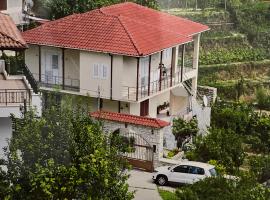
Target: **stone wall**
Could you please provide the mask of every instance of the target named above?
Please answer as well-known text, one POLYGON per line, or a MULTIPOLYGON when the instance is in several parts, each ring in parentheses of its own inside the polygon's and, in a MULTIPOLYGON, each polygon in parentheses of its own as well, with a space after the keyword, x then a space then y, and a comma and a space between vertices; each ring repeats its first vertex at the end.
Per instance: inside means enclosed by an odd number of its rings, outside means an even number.
POLYGON ((155 146, 156 151, 153 154, 154 167, 157 167, 160 159, 161 158, 163 157, 163 129, 152 128, 150 127, 137 125, 121 123, 120 122, 103 120, 103 130, 107 133, 111 133, 119 129, 127 129, 134 132, 139 135, 146 140, 153 149, 155 144, 156 148, 155 146))

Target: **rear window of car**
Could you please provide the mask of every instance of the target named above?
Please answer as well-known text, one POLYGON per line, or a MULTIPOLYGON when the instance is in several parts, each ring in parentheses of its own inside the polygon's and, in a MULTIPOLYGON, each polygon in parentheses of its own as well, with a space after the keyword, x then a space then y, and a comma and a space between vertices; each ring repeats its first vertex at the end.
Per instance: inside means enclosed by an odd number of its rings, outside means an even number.
POLYGON ((210 169, 209 171, 212 177, 213 176, 217 176, 217 172, 216 172, 215 168, 210 169))

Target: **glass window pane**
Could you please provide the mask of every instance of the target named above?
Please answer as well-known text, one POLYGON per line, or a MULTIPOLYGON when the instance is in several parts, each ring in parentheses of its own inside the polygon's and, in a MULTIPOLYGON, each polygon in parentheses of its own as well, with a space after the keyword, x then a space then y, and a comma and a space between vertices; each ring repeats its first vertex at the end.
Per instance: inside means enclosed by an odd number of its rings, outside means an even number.
POLYGON ((181 166, 178 166, 174 168, 174 172, 183 173, 188 173, 189 169, 189 166, 183 165, 179 165, 181 166))
POLYGON ((58 55, 52 55, 52 68, 54 69, 58 69, 58 55))

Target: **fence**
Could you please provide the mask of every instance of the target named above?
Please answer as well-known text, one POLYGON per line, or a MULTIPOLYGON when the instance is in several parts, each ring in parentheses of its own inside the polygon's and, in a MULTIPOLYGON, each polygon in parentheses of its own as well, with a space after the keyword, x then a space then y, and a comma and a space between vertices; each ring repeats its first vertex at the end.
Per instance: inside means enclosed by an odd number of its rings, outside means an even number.
POLYGON ((30 89, 0 89, 0 105, 8 106, 9 105, 21 104, 25 102, 29 104, 30 104, 31 100, 31 93, 30 89))

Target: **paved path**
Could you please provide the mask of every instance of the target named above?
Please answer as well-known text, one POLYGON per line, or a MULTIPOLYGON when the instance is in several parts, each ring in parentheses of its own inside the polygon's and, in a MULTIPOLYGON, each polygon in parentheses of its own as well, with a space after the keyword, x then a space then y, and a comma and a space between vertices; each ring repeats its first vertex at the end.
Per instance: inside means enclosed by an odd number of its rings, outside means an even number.
POLYGON ((160 196, 159 195, 156 184, 153 183, 152 178, 152 174, 147 172, 137 170, 134 170, 130 171, 130 177, 128 181, 130 191, 136 191, 134 200, 162 200, 160 196))

